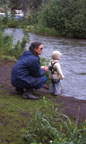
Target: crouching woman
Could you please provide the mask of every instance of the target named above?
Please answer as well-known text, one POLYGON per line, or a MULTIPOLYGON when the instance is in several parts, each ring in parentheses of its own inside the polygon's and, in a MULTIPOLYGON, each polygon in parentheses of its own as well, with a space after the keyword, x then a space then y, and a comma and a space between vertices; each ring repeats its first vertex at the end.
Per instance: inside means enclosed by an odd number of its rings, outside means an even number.
POLYGON ((41 55, 43 50, 43 44, 38 42, 35 42, 31 44, 29 48, 29 51, 25 51, 16 63, 13 68, 11 74, 11 82, 12 84, 16 89, 17 90, 21 92, 23 92, 23 98, 27 99, 31 99, 35 100, 39 98, 38 97, 33 95, 33 89, 37 89, 42 88, 45 83, 46 83, 47 78, 44 73, 48 71, 48 67, 47 66, 43 66, 41 69, 40 64, 40 59, 39 55, 41 55))

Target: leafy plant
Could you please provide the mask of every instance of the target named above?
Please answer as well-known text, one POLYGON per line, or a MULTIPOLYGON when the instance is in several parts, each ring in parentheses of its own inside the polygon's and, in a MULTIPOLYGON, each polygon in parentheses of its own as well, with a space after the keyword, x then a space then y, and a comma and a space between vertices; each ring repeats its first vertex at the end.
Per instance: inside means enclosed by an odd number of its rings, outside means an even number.
MULTIPOLYGON (((48 66, 49 62, 49 59, 41 58, 40 60, 41 66, 45 66, 44 65, 48 66)), ((51 73, 47 72, 46 75, 48 79, 47 82, 49 85, 50 81, 49 74, 51 73)))
POLYGON ((13 38, 12 36, 5 35, 7 36, 3 36, 3 32, 1 32, 0 35, 0 49, 5 55, 9 55, 10 53, 10 49, 12 48, 12 44, 13 38))
POLYGON ((58 34, 63 36, 70 37, 82 38, 86 38, 86 1, 82 0, 53 0, 54 1, 49 1, 49 3, 45 5, 46 6, 42 8, 39 14, 38 19, 40 20, 37 22, 43 26, 51 28, 55 28, 57 30, 58 34))
POLYGON ((22 54, 25 50, 26 42, 27 41, 23 38, 22 42, 18 41, 15 45, 10 51, 12 56, 16 56, 15 57, 17 60, 22 54))
POLYGON ((35 111, 32 113, 32 117, 33 116, 31 121, 28 126, 27 134, 24 137, 24 139, 30 143, 31 142, 35 142, 39 143, 39 142, 43 143, 43 144, 48 142, 50 138, 51 140, 53 136, 53 135, 52 131, 54 130, 55 132, 55 127, 53 130, 53 126, 50 124, 53 123, 53 115, 54 117, 57 112, 58 114, 57 109, 57 105, 54 105, 44 97, 43 98, 41 107, 39 103, 38 102, 38 107, 35 108, 37 109, 34 108, 35 111), (51 112, 51 108, 52 106, 52 110, 51 112), (29 127, 31 128, 29 131, 29 127), (46 118, 47 116, 47 120, 46 118))
MULTIPOLYGON (((58 115, 58 113, 56 118, 56 112, 55 115, 50 114, 46 115, 46 113, 44 114, 42 110, 38 107, 38 112, 37 110, 33 116, 33 120, 31 120, 30 126, 32 127, 28 127, 27 133, 24 138, 29 144, 32 144, 34 142, 35 144, 39 143, 46 144, 44 143, 48 144, 52 144, 50 143, 55 144, 85 144, 86 142, 86 130, 85 126, 83 130, 83 127, 79 128, 76 122, 77 121, 71 121, 69 117, 63 114, 58 115), (51 117, 48 115, 52 115, 51 117)), ((47 100, 44 97, 43 103, 46 108, 46 103, 47 104, 48 104, 47 100)), ((48 106, 47 108, 49 108, 49 104, 48 106)))
POLYGON ((29 37, 26 33, 25 35, 21 42, 19 40, 14 46, 13 43, 13 37, 12 36, 8 36, 8 35, 3 36, 3 32, 1 32, 0 35, 0 51, 6 56, 12 56, 16 58, 17 60, 25 50, 26 46, 26 44, 29 40, 29 37))

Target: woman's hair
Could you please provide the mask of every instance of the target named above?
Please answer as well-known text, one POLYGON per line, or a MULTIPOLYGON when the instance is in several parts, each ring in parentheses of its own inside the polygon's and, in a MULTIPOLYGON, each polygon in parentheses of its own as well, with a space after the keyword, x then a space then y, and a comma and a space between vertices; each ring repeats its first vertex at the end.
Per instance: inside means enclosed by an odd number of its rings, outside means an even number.
POLYGON ((29 50, 30 50, 34 53, 36 48, 37 48, 43 43, 38 42, 35 42, 31 43, 31 44, 29 48, 29 50))

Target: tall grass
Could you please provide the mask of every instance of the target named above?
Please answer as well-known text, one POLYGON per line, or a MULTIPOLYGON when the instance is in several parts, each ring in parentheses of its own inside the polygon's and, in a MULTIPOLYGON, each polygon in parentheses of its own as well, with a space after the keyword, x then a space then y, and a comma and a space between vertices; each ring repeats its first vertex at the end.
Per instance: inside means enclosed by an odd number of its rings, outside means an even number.
POLYGON ((26 45, 26 41, 27 42, 25 38, 23 38, 22 42, 18 41, 13 48, 10 49, 10 53, 13 57, 14 55, 17 60, 22 54, 25 50, 26 45))
POLYGON ((40 35, 49 36, 58 36, 58 35, 57 31, 53 28, 46 27, 42 25, 38 24, 37 26, 36 24, 32 27, 30 27, 29 31, 33 32, 40 35))
POLYGON ((27 130, 27 132, 25 136, 24 135, 25 143, 30 144, 86 144, 86 121, 84 124, 85 126, 81 125, 80 127, 78 126, 77 121, 73 121, 67 116, 63 114, 59 114, 58 112, 58 108, 57 111, 55 105, 51 106, 51 113, 49 113, 49 109, 50 105, 48 101, 45 98, 43 104, 45 108, 42 107, 42 109, 38 107, 38 110, 36 111, 35 112, 27 130), (46 109, 44 114, 43 110, 46 109), (47 114, 45 113, 48 112, 47 114))
POLYGON ((15 58, 18 59, 25 50, 27 41, 29 41, 29 36, 25 34, 25 35, 20 43, 20 41, 18 41, 14 46, 13 43, 13 37, 12 36, 8 36, 8 35, 3 36, 3 32, 0 32, 0 50, 2 54, 2 56, 3 54, 5 58, 9 57, 10 56, 15 58))

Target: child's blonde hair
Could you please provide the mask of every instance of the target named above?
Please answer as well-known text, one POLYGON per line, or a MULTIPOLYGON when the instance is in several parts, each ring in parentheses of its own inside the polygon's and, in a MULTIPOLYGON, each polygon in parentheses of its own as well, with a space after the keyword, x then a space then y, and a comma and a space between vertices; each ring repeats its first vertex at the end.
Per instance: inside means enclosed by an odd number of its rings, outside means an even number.
POLYGON ((52 54, 52 59, 54 60, 58 60, 62 55, 60 51, 54 51, 52 54))

